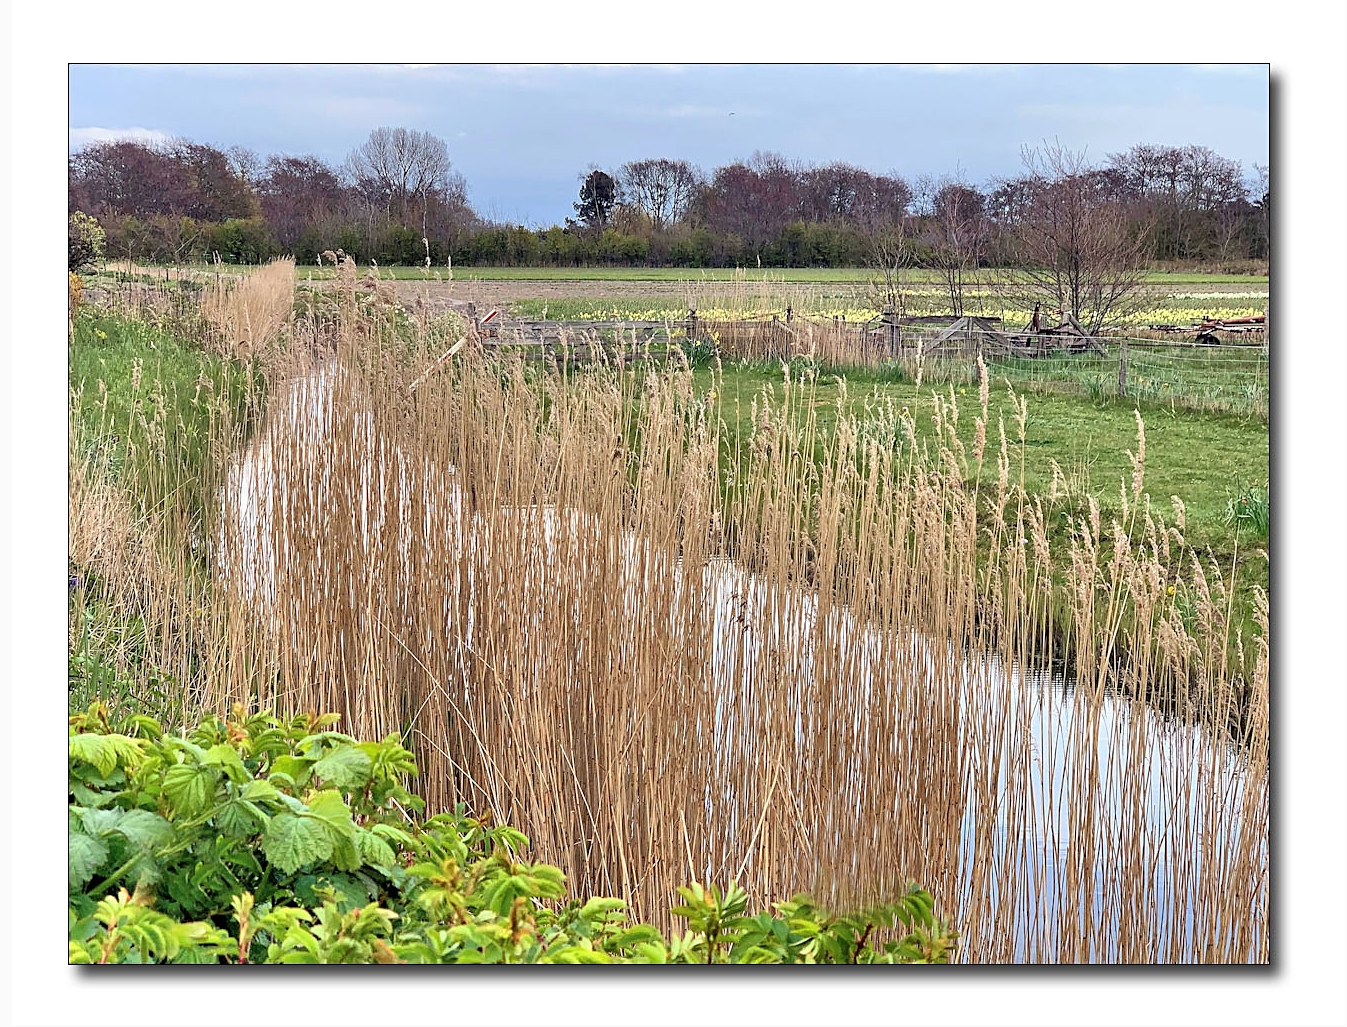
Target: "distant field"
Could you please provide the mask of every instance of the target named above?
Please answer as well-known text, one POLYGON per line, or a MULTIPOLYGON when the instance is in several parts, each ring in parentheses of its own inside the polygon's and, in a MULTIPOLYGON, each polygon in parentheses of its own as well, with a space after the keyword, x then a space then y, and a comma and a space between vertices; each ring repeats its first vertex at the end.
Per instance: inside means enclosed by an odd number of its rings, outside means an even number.
MULTIPOLYGON (((378 277, 403 281, 571 282, 738 283, 865 284, 875 273, 865 268, 664 268, 589 267, 499 267, 462 265, 453 267, 393 266, 377 268, 378 277)), ((1211 285, 1236 286, 1267 292, 1269 276, 1177 271, 1155 271, 1147 274, 1147 282, 1175 288, 1211 285)), ((129 270, 157 277, 166 274, 171 278, 183 274, 246 273, 248 266, 198 264, 169 269, 156 265, 135 265, 129 270)), ((334 267, 298 266, 295 272, 300 280, 325 280, 336 276, 334 267)), ((910 269, 905 276, 910 283, 937 285, 943 280, 938 272, 927 269, 910 269)), ((1004 270, 982 269, 969 278, 991 281, 1004 277, 1004 270)), ((108 271, 127 270, 126 262, 109 262, 108 271)), ((369 265, 359 265, 362 275, 370 270, 369 265)))
MULTIPOLYGON (((709 282, 865 283, 874 273, 867 268, 792 268, 752 269, 712 268, 496 267, 458 266, 452 269, 453 278, 489 281, 592 281, 709 282)), ((1170 285, 1237 284, 1267 288, 1268 276, 1184 272, 1152 272, 1148 281, 1170 285)), ((401 280, 444 280, 450 268, 387 267, 380 269, 380 275, 401 280)), ((941 280, 937 272, 919 269, 908 272, 909 281, 937 283, 941 280)), ((300 267, 298 273, 301 279, 311 276, 316 279, 336 274, 332 268, 300 267)))

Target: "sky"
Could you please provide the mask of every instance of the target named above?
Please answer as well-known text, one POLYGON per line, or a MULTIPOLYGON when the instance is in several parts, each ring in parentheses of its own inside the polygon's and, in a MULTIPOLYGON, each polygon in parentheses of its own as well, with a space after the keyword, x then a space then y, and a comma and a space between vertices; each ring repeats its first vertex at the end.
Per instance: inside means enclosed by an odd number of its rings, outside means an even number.
POLYGON ((338 164, 378 125, 426 130, 446 140, 454 167, 464 175, 474 209, 492 219, 532 225, 557 224, 572 212, 580 181, 591 165, 613 170, 626 161, 654 157, 684 158, 708 170, 762 151, 809 163, 841 161, 907 178, 958 173, 977 185, 1021 170, 1021 147, 1055 140, 1098 161, 1138 143, 1201 144, 1246 166, 1269 163, 1269 101, 1267 65, 848 65, 844 64, 656 65, 73 65, 70 69, 70 149, 107 138, 183 139, 227 148, 236 144, 261 153, 313 154, 338 164))

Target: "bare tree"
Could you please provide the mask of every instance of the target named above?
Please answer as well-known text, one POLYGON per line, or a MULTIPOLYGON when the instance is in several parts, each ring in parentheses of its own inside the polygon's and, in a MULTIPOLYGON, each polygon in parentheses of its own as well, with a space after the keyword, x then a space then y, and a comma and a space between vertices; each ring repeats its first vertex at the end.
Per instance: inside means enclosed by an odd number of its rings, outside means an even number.
POLYGON ((405 222, 412 197, 420 198, 423 209, 423 217, 430 198, 445 188, 449 180, 451 164, 444 141, 429 133, 411 129, 381 127, 372 131, 366 142, 352 152, 348 159, 349 168, 360 192, 365 195, 376 194, 384 198, 390 214, 405 222))
POLYGON ((661 158, 635 161, 623 165, 619 172, 621 202, 635 208, 648 217, 656 230, 662 230, 682 220, 687 214, 702 183, 702 174, 687 161, 661 158))
POLYGON ((1146 267, 1147 235, 1145 225, 1138 227, 1114 193, 1112 183, 1087 163, 1083 153, 1075 153, 1056 143, 1039 150, 1024 148, 1023 157, 1028 174, 1026 182, 1027 202, 1021 206, 1015 227, 1019 278, 1032 298, 1073 317, 1091 335, 1118 322, 1139 305, 1146 267))
POLYGON ((1270 224, 1269 217, 1271 204, 1269 170, 1269 165, 1255 164, 1254 205, 1258 213, 1258 224, 1262 246, 1262 253, 1265 257, 1270 255, 1270 224))
POLYGON ((965 183, 961 177, 945 176, 938 180, 924 179, 919 183, 919 201, 923 214, 919 235, 928 265, 940 273, 955 317, 964 315, 965 288, 970 277, 975 274, 987 253, 990 241, 990 225, 986 210, 986 199, 981 192, 965 183))
POLYGON ((911 234, 905 220, 897 219, 871 234, 867 266, 871 274, 865 290, 865 301, 870 307, 902 316, 906 313, 907 271, 914 262, 911 234))

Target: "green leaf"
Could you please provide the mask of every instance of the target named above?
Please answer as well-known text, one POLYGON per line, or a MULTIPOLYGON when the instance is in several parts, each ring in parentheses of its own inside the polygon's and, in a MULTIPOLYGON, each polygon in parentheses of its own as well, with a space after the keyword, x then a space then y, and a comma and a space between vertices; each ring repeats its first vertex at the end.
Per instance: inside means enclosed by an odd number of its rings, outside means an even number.
POLYGON ((119 808, 87 808, 82 810, 80 817, 80 823, 86 833, 92 836, 99 836, 118 829, 118 824, 126 812, 119 808))
POLYGON ((147 849, 164 846, 172 842, 175 836, 175 829, 166 819, 150 811, 138 809, 125 811, 114 827, 133 843, 147 849))
POLYGON ((92 877, 95 871, 102 865, 108 854, 107 845, 100 840, 78 831, 69 831, 69 883, 72 888, 82 888, 92 877))
POLYGON ((324 790, 311 797, 308 803, 310 815, 339 830, 345 830, 355 827, 351 818, 351 811, 338 791, 332 790, 324 790))
POLYGON ((543 956, 542 961, 548 963, 571 964, 606 964, 614 962, 612 957, 602 952, 577 946, 550 950, 543 956))
POLYGON ((106 736, 91 734, 76 734, 69 737, 69 755, 71 759, 77 759, 92 765, 105 777, 116 768, 116 752, 106 736))
POLYGON ((278 797, 277 789, 268 780, 258 779, 249 782, 241 794, 241 798, 252 802, 261 801, 276 801, 278 797))
POLYGON ((303 867, 329 858, 333 851, 333 841, 326 825, 319 820, 291 813, 281 813, 269 821, 263 840, 263 850, 269 862, 284 872, 292 873, 303 867))
POLYGON ((272 777, 282 775, 293 783, 295 787, 302 787, 308 780, 314 760, 310 758, 300 757, 285 754, 277 757, 271 764, 270 773, 272 777))
POLYGON ((215 772, 207 768, 185 764, 175 764, 166 772, 163 782, 163 792, 174 812, 186 817, 192 817, 204 811, 214 794, 216 779, 215 772))
POLYGON ((224 771, 231 780, 239 782, 249 779, 251 776, 244 766, 238 751, 229 745, 220 744, 211 747, 206 753, 202 762, 207 766, 217 767, 224 771))
POLYGON ((390 845, 394 845, 410 851, 417 851, 417 844, 415 839, 407 832, 396 826, 387 824, 374 824, 368 829, 374 834, 387 841, 390 845))
POLYGON ((382 868, 392 867, 397 861, 393 850, 383 839, 367 830, 357 829, 355 834, 356 848, 363 863, 382 868))
POLYGON ((623 910, 626 904, 623 900, 615 898, 595 897, 586 902, 580 911, 580 915, 587 919, 603 918, 609 913, 623 910))
POLYGON ((215 825, 224 834, 233 838, 247 838, 259 832, 266 824, 268 820, 265 814, 252 803, 241 799, 233 799, 220 807, 215 816, 215 825))
POLYGON ((332 750, 314 764, 312 771, 325 782, 344 790, 361 788, 370 781, 372 769, 372 761, 366 753, 355 747, 343 746, 332 750))

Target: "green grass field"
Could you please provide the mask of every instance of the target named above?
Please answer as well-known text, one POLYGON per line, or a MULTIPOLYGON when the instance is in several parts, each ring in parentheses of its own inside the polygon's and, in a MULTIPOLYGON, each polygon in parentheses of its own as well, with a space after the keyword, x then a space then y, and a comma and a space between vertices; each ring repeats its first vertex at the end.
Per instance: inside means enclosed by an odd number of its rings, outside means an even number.
MULTIPOLYGON (((499 267, 459 265, 452 269, 453 278, 489 281, 604 281, 709 282, 866 283, 875 273, 867 268, 640 268, 616 267, 499 267)), ((1157 271, 1148 274, 1147 281, 1169 285, 1245 285, 1267 289, 1268 276, 1236 275, 1214 273, 1157 271)), ((380 267, 380 275, 401 280, 444 280, 451 270, 441 267, 380 267)), ((908 273, 912 282, 938 283, 941 279, 939 272, 915 268, 908 273)), ((315 279, 336 274, 333 268, 299 267, 297 273, 301 279, 312 275, 315 279)))

